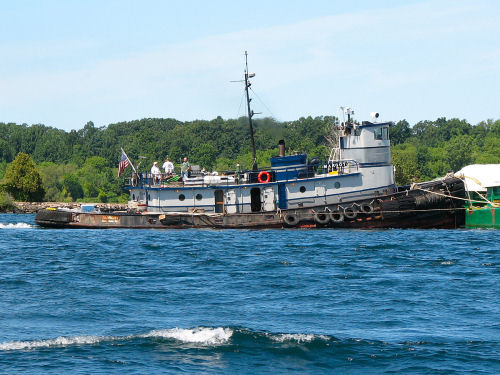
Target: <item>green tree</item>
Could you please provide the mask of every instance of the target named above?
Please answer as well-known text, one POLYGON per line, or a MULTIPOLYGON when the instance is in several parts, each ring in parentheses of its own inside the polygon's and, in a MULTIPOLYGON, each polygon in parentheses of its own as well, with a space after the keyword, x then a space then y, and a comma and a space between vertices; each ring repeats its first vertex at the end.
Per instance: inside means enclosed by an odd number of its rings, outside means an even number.
POLYGON ((15 210, 15 205, 12 199, 9 194, 5 192, 0 189, 0 212, 11 212, 15 210))
POLYGON ((0 138, 0 160, 4 160, 8 162, 11 162, 12 160, 12 149, 8 142, 5 140, 0 138))
POLYGON ((429 148, 421 145, 418 145, 416 152, 416 166, 418 170, 418 174, 421 180, 431 179, 432 172, 429 167, 429 163, 431 160, 429 150, 429 148))
POLYGON ((451 168, 446 159, 446 151, 441 147, 435 147, 433 148, 428 148, 429 156, 426 165, 427 168, 430 172, 427 178, 431 179, 436 177, 445 176, 451 169, 451 168))
POLYGON ((6 168, 7 168, 8 163, 5 161, 0 161, 0 182, 1 182, 4 176, 6 168))
POLYGON ((420 180, 420 176, 418 168, 417 157, 417 150, 415 146, 407 144, 402 144, 393 148, 392 153, 392 160, 395 167, 395 175, 397 184, 404 185, 408 184, 412 182, 417 182, 420 180))
POLYGON ((411 128, 409 124, 406 120, 400 120, 402 121, 398 121, 395 125, 390 128, 390 136, 391 144, 394 145, 400 144, 405 142, 411 137, 412 133, 412 132, 411 128))
POLYGON ((35 164, 30 156, 24 153, 19 153, 11 164, 7 167, 4 178, 4 182, 5 190, 11 194, 16 200, 23 201, 41 201, 44 194, 44 190, 42 184, 42 179, 37 169, 35 164))
POLYGON ((456 172, 465 166, 472 163, 473 159, 473 150, 474 150, 472 137, 467 135, 460 135, 453 138, 447 143, 445 147, 446 155, 446 159, 450 166, 452 170, 456 172))
POLYGON ((63 179, 66 174, 74 172, 78 167, 74 164, 58 164, 51 162, 42 162, 39 166, 39 170, 41 175, 45 192, 44 201, 60 201, 64 200, 63 187, 63 179))
POLYGON ((500 163, 500 136, 496 137, 493 135, 485 137, 483 147, 477 153, 476 157, 474 162, 481 164, 495 164, 500 163))
POLYGON ((116 169, 111 168, 106 165, 107 163, 106 159, 96 156, 94 156, 87 159, 82 167, 76 173, 77 176, 83 188, 85 198, 97 198, 101 191, 113 193, 116 196, 120 191, 120 180, 116 179, 116 169))
POLYGON ((191 155, 191 162, 199 165, 208 169, 211 169, 215 163, 218 154, 217 150, 213 144, 207 143, 202 144, 193 148, 191 155))
POLYGON ((74 201, 84 197, 84 193, 83 188, 75 174, 70 173, 64 175, 62 183, 63 193, 64 197, 70 197, 74 201))

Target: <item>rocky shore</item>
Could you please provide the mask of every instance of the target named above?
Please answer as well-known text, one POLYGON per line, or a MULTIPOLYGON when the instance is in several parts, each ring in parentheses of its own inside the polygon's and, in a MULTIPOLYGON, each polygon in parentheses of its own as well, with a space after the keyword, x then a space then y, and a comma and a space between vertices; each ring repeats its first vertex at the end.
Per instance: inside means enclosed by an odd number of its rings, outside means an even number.
POLYGON ((90 203, 62 202, 14 202, 15 206, 14 213, 35 213, 42 209, 49 208, 53 208, 62 207, 71 209, 78 208, 83 204, 93 204, 103 212, 123 211, 127 209, 127 204, 111 203, 96 203, 88 202, 90 203))

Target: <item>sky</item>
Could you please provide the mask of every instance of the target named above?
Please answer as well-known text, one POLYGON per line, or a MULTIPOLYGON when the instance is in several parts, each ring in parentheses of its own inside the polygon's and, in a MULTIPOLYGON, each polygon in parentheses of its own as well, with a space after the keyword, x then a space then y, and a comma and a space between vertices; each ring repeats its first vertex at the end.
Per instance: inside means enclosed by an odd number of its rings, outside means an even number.
POLYGON ((0 2, 0 48, 0 122, 40 124, 66 130, 81 129, 89 120, 99 127, 113 123, 144 118, 173 118, 183 121, 201 119, 210 120, 220 116, 226 119, 245 115, 242 83, 234 82, 243 79, 246 50, 250 72, 257 74, 252 81, 252 108, 261 115, 287 121, 309 116, 339 115, 339 106, 351 106, 358 120, 369 119, 370 112, 377 111, 383 121, 409 120, 410 124, 440 117, 464 119, 474 124, 484 120, 500 118, 500 1, 492 0, 357 0, 348 1, 324 0, 273 0, 244 2, 232 0, 195 1, 191 0, 147 1, 8 0, 0 2))

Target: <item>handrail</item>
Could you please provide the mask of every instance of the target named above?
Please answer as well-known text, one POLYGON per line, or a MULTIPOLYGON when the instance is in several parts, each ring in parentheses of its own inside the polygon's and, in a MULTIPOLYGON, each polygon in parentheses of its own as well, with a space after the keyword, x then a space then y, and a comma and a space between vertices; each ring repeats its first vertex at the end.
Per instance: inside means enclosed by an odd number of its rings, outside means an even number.
MULTIPOLYGON (((305 178, 310 178, 319 175, 330 174, 335 171, 340 175, 348 174, 359 171, 359 163, 355 160, 347 160, 329 161, 305 164, 299 166, 279 168, 279 172, 276 168, 262 168, 256 171, 247 170, 243 171, 231 171, 219 176, 221 178, 219 183, 213 182, 206 183, 204 179, 190 185, 188 180, 188 184, 184 181, 167 181, 179 174, 168 175, 164 173, 157 175, 147 172, 134 173, 131 178, 129 186, 136 187, 165 187, 167 184, 175 188, 175 184, 183 184, 180 186, 200 186, 204 187, 209 186, 226 186, 245 183, 251 183, 252 176, 256 177, 261 171, 267 171, 271 173, 271 182, 276 182, 276 172, 288 176, 288 172, 297 171, 305 173, 305 177, 297 177, 281 179, 279 181, 287 182, 305 178)), ((200 177, 210 176, 208 175, 202 175, 200 177)))

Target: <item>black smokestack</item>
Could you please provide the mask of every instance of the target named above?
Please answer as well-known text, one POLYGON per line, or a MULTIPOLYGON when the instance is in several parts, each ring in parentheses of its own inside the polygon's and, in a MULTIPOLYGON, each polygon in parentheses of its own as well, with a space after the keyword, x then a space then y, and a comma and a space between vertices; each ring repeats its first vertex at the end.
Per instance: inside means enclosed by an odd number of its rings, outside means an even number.
POLYGON ((285 141, 283 140, 279 140, 278 146, 279 148, 279 155, 280 157, 285 156, 285 141))

